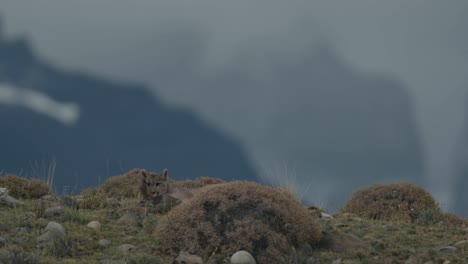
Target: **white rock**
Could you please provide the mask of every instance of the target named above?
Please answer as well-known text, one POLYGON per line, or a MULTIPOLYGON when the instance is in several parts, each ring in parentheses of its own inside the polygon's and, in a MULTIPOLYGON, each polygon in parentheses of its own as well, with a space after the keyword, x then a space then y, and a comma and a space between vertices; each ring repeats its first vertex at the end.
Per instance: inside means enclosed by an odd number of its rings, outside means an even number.
POLYGON ((55 222, 50 221, 47 225, 44 230, 45 231, 42 235, 37 238, 38 245, 39 249, 47 246, 54 246, 54 242, 57 243, 64 243, 65 241, 66 235, 64 227, 60 224, 55 222))
POLYGON ((101 226, 101 223, 98 221, 92 221, 88 223, 87 226, 88 227, 97 231, 100 230, 101 226))
POLYGON ((45 232, 46 231, 53 233, 57 233, 63 236, 65 236, 65 231, 64 227, 60 224, 56 222, 50 221, 45 228, 45 232))
POLYGON ((256 264, 256 262, 252 255, 249 252, 242 250, 235 253, 231 256, 230 263, 233 264, 256 264))
POLYGON ((1 187, 0 188, 0 195, 8 195, 9 194, 9 190, 7 188, 1 187))
POLYGON ((137 248, 137 247, 131 244, 123 244, 119 246, 118 245, 117 250, 123 253, 128 253, 136 250, 137 248))
POLYGON ((459 249, 468 249, 468 240, 463 240, 461 241, 460 241, 454 244, 455 247, 459 249))
POLYGON ((333 219, 333 215, 332 217, 331 215, 321 212, 321 218, 328 219, 333 219))
POLYGON ((16 207, 18 205, 23 205, 24 203, 8 195, 4 194, 5 195, 0 195, 0 204, 4 204, 9 206, 12 207, 16 207))
POLYGON ((99 243, 100 246, 105 247, 109 246, 111 243, 111 241, 106 239, 100 239, 98 243, 99 243))
POLYGON ((447 246, 445 247, 439 248, 439 253, 448 255, 450 254, 454 254, 457 250, 457 248, 452 246, 447 246))

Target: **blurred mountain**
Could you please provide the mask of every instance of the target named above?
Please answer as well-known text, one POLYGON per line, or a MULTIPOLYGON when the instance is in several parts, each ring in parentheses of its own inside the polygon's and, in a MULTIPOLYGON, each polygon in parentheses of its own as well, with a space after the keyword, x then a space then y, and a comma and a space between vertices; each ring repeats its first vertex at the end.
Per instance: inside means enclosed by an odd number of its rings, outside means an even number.
POLYGON ((459 139, 459 143, 456 150, 455 170, 454 193, 453 197, 454 199, 454 211, 458 214, 463 216, 468 217, 468 120, 465 119, 463 131, 461 139, 459 139))
POLYGON ((257 180, 256 174, 239 142, 224 135, 214 128, 209 126, 190 111, 169 106, 158 100, 141 85, 114 82, 86 74, 63 70, 48 63, 36 55, 26 40, 22 39, 10 40, 0 39, 0 94, 0 100, 0 132, 0 170, 15 173, 25 173, 29 171, 31 162, 45 160, 49 163, 54 156, 57 163, 55 185, 59 193, 64 185, 79 189, 94 185, 108 177, 124 172, 135 167, 139 167, 157 171, 167 167, 171 176, 177 179, 198 177, 203 175, 228 179, 257 180), (47 113, 48 108, 44 105, 51 101, 64 106, 57 106, 47 113), (59 110, 63 112, 64 123, 57 118, 52 118, 59 110))
POLYGON ((353 190, 376 183, 406 181, 423 186, 423 157, 421 143, 409 93, 405 85, 391 76, 381 74, 360 72, 344 62, 330 45, 318 45, 305 52, 271 52, 265 47, 248 51, 214 73, 206 74, 197 86, 199 94, 208 94, 217 99, 204 104, 207 113, 213 113, 214 108, 220 120, 230 120, 224 124, 240 135, 246 135, 245 140, 252 151, 254 159, 262 166, 266 178, 276 180, 290 174, 296 174, 297 186, 304 199, 311 203, 323 203, 329 208, 338 208, 351 194, 353 190))

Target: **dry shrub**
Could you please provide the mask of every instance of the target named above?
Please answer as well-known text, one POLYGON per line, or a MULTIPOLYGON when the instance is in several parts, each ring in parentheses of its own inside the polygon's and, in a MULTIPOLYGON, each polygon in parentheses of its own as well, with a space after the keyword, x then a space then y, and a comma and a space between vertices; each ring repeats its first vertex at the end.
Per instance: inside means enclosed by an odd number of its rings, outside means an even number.
POLYGON ((176 186, 181 187, 187 189, 191 189, 203 187, 208 185, 215 184, 223 183, 226 182, 222 179, 218 178, 212 178, 204 176, 203 176, 194 180, 188 179, 189 180, 177 181, 172 181, 176 186))
POLYGON ((6 187, 9 191, 9 195, 16 198, 21 199, 37 199, 45 195, 52 193, 52 189, 48 186, 46 182, 36 179, 29 179, 23 178, 12 174, 4 176, 0 176, 0 187, 6 187))
POLYGON ((107 197, 105 193, 98 188, 88 188, 90 189, 86 189, 81 192, 82 197, 83 197, 79 205, 80 209, 97 209, 104 208, 108 207, 107 197))
POLYGON ((99 187, 103 192, 107 194, 108 197, 121 198, 134 198, 138 197, 139 193, 139 175, 135 174, 132 170, 122 175, 114 176, 109 179, 99 187))
POLYGON ((444 218, 446 223, 447 222, 449 224, 459 226, 463 226, 468 227, 468 219, 451 213, 444 213, 444 218))
POLYGON ((359 190, 354 193, 341 210, 342 213, 351 213, 365 218, 387 220, 393 220, 416 223, 432 223, 441 219, 441 212, 433 198, 430 194, 418 186, 404 182, 399 183, 381 185, 378 184, 365 188, 359 190))
POLYGON ((195 254, 207 259, 214 253, 223 256, 228 256, 239 250, 246 250, 252 253, 259 263, 268 263, 272 261, 278 261, 291 252, 291 246, 298 247, 306 243, 313 245, 319 241, 321 236, 321 229, 317 219, 307 212, 306 208, 292 195, 287 191, 249 182, 230 182, 204 188, 193 197, 173 209, 164 217, 156 228, 155 235, 160 244, 161 250, 175 254, 182 250, 195 254))
POLYGON ((92 188, 86 189, 81 192, 83 199, 80 204, 80 208, 85 209, 94 209, 105 208, 111 206, 107 199, 110 198, 115 198, 119 199, 128 198, 134 198, 139 197, 139 178, 137 174, 136 175, 133 170, 121 175, 112 177, 100 186, 96 188, 92 188))

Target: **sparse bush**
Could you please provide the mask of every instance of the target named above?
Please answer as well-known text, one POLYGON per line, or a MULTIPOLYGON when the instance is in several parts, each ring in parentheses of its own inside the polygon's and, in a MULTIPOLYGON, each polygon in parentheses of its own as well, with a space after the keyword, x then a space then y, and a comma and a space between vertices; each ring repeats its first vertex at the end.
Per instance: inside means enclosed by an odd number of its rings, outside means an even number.
POLYGON ((80 208, 87 209, 95 209, 111 207, 114 206, 106 199, 111 198, 123 199, 126 198, 136 198, 140 196, 139 185, 139 178, 132 170, 125 174, 112 177, 100 186, 96 188, 92 188, 86 189, 81 192, 83 199, 80 204, 80 208))
POLYGON ((269 263, 280 260, 282 256, 289 255, 292 246, 297 247, 304 243, 315 244, 320 240, 321 229, 317 218, 313 217, 297 199, 287 191, 249 182, 231 182, 213 186, 209 186, 197 193, 194 197, 171 210, 156 227, 155 236, 162 250, 176 254, 182 250, 195 254, 207 259, 213 254, 228 256, 239 250, 246 250, 252 253, 259 263, 269 263))
POLYGON ((436 222, 441 219, 441 212, 433 198, 430 194, 418 186, 404 182, 394 184, 388 184, 382 185, 378 184, 356 191, 341 210, 342 213, 352 213, 362 217, 373 219, 392 220, 396 220, 415 223, 426 223, 436 222))
POLYGON ((99 187, 105 193, 107 197, 112 197, 120 199, 125 198, 138 198, 140 193, 139 188, 139 177, 131 171, 125 174, 112 177, 99 187))
POLYGON ((36 179, 28 179, 20 177, 11 174, 6 176, 0 176, 0 187, 6 187, 9 191, 9 195, 16 198, 21 199, 37 199, 45 195, 52 193, 52 189, 48 186, 46 182, 36 179))
POLYGON ((99 188, 90 188, 82 191, 81 195, 83 197, 81 202, 80 203, 80 208, 83 209, 97 209, 106 208, 108 205, 106 193, 99 188))
POLYGON ((34 264, 39 263, 38 257, 34 254, 25 250, 19 246, 13 245, 14 246, 9 246, 5 248, 0 249, 0 264, 34 264))
POLYGON ((173 182, 176 186, 188 189, 198 188, 213 184, 217 184, 226 182, 222 179, 218 178, 212 178, 204 176, 203 176, 194 180, 188 179, 188 180, 173 182))
POLYGON ((446 222, 452 225, 463 226, 468 227, 468 219, 451 213, 444 213, 443 217, 445 221, 446 222))

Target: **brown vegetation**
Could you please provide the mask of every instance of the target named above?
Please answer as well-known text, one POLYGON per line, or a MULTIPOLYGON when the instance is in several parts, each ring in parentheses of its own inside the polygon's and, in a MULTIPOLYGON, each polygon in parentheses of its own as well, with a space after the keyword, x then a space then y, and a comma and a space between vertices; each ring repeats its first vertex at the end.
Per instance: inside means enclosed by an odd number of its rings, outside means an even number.
POLYGON ((48 194, 52 194, 52 189, 48 186, 46 182, 41 180, 35 179, 29 179, 23 178, 12 174, 4 176, 0 176, 0 187, 6 187, 9 191, 9 195, 18 199, 37 199, 43 196, 48 194))
POLYGON ((125 198, 135 198, 139 197, 139 176, 132 170, 124 174, 112 177, 104 183, 97 188, 90 188, 86 189, 81 192, 83 199, 80 204, 80 207, 84 209, 92 209, 105 208, 113 205, 108 201, 108 198, 124 199, 125 198))
POLYGON ((384 220, 394 220, 417 223, 432 223, 442 220, 442 213, 431 195, 420 187, 404 182, 395 184, 388 184, 382 185, 378 184, 365 188, 359 190, 354 193, 341 210, 344 213, 351 213, 365 218, 384 220))
POLYGON ((298 247, 306 243, 313 245, 319 241, 321 236, 321 229, 316 217, 315 219, 300 202, 287 191, 249 182, 232 182, 211 186, 207 186, 193 197, 171 210, 156 228, 155 236, 159 243, 162 250, 176 254, 182 250, 195 254, 207 259, 213 254, 228 256, 239 250, 246 250, 252 253, 259 263, 267 263, 273 261, 280 261, 280 256, 287 256, 290 252, 292 246, 298 247))

